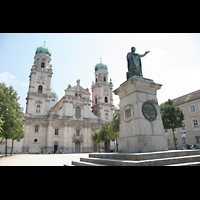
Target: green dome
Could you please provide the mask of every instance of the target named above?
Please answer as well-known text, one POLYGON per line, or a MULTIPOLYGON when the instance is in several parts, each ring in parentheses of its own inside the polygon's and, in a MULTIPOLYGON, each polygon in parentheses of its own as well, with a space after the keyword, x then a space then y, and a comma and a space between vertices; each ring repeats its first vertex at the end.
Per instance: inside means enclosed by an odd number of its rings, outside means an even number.
POLYGON ((95 67, 95 71, 101 70, 105 70, 108 71, 107 65, 100 63, 98 63, 95 67))
POLYGON ((52 88, 50 92, 51 98, 55 98, 58 99, 58 95, 52 88))
POLYGON ((47 47, 43 46, 39 47, 36 49, 35 55, 42 54, 47 55, 47 56, 51 57, 51 52, 50 51, 47 47))

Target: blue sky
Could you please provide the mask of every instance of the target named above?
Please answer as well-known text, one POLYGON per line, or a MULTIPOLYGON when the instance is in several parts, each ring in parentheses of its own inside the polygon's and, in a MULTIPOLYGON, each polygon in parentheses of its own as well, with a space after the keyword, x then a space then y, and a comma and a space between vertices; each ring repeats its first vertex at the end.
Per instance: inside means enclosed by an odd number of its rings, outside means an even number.
MULTIPOLYGON (((143 76, 163 85, 161 89, 157 91, 157 96, 159 104, 166 101, 194 91, 199 89, 200 63, 200 34, 196 33, 182 34, 174 33, 161 34, 155 33, 127 33, 60 33, 0 33, 0 82, 5 82, 7 86, 12 85, 20 97, 19 101, 25 111, 26 98, 28 90, 29 77, 34 60, 35 51, 37 47, 42 46, 46 39, 46 45, 50 50, 52 54, 52 59, 51 63, 53 68, 53 76, 52 78, 53 88, 58 94, 60 99, 64 95, 64 91, 70 83, 72 86, 76 85, 77 78, 81 80, 80 84, 85 88, 89 88, 91 93, 91 85, 94 80, 94 68, 96 64, 100 62, 100 57, 102 57, 102 63, 108 65, 109 79, 111 78, 114 85, 114 89, 118 88, 121 83, 126 81, 127 63, 126 57, 127 53, 131 51, 132 46, 136 47, 136 53, 143 54, 146 50, 151 52, 141 59, 142 63, 143 76)), ((119 98, 114 94, 114 105, 119 104, 119 98)))

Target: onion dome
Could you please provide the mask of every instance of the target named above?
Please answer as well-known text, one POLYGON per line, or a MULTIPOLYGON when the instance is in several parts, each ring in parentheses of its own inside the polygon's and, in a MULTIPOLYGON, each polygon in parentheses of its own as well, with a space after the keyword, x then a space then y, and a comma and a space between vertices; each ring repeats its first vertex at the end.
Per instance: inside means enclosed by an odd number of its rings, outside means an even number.
POLYGON ((35 55, 41 54, 46 55, 50 57, 51 57, 51 53, 49 49, 47 47, 43 46, 39 47, 36 49, 35 55))
POLYGON ((107 65, 100 63, 98 63, 95 67, 95 71, 102 70, 108 71, 107 65))
POLYGON ((58 95, 51 87, 51 89, 50 94, 52 99, 53 98, 58 99, 58 95))

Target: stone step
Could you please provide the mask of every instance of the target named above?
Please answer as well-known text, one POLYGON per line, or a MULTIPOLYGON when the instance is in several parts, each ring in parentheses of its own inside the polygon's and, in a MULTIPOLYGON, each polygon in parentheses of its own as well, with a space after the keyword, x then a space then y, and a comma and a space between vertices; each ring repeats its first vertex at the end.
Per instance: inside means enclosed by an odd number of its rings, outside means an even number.
POLYGON ((166 166, 200 166, 200 162, 189 162, 187 163, 181 163, 177 164, 165 165, 166 166))
POLYGON ((163 158, 177 157, 195 155, 200 155, 200 150, 171 150, 167 151, 154 152, 142 153, 99 153, 93 153, 89 154, 89 157, 92 158, 100 158, 109 159, 126 160, 131 160, 135 161, 146 160, 156 159, 163 158))
POLYGON ((106 165, 100 164, 87 162, 79 161, 72 161, 72 164, 76 166, 108 166, 106 165))
MULTIPOLYGON (((184 163, 193 162, 200 162, 200 155, 193 155, 189 156, 182 156, 176 157, 164 158, 145 160, 136 161, 130 160, 126 160, 112 159, 94 158, 88 157, 90 158, 80 158, 80 161, 92 163, 114 166, 160 166, 167 165, 184 163)), ((72 163, 73 165, 75 161, 72 161, 72 163)))
POLYGON ((63 164, 63 166, 76 166, 74 165, 70 164, 72 165, 63 164))

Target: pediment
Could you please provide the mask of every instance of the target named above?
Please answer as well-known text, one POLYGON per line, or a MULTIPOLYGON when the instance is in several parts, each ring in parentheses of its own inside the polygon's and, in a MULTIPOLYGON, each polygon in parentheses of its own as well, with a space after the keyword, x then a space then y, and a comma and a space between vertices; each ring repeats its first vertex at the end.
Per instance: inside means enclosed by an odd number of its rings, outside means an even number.
POLYGON ((72 87, 68 89, 69 91, 78 92, 89 94, 89 92, 85 89, 79 85, 72 87))

